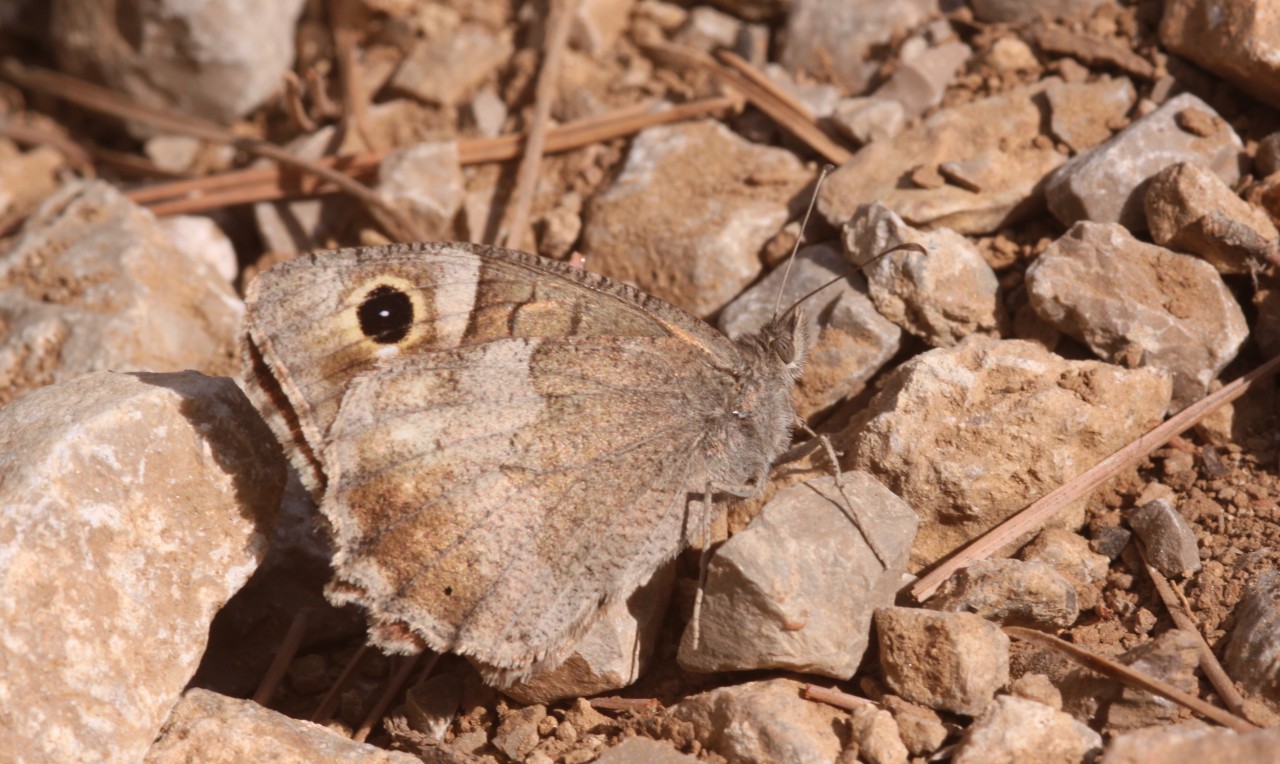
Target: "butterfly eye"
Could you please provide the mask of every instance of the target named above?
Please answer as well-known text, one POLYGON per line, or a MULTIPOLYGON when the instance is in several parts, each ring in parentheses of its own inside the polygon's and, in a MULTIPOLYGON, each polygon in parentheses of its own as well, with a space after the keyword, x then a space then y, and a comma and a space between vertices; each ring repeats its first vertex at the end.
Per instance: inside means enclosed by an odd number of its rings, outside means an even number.
POLYGON ((380 285, 369 292, 356 310, 361 331, 367 337, 380 344, 396 344, 407 336, 414 323, 414 308, 412 300, 406 293, 392 286, 380 285))
POLYGON ((771 339, 771 348, 781 361, 788 364, 792 363, 795 358, 795 347, 792 339, 788 336, 778 336, 771 339))

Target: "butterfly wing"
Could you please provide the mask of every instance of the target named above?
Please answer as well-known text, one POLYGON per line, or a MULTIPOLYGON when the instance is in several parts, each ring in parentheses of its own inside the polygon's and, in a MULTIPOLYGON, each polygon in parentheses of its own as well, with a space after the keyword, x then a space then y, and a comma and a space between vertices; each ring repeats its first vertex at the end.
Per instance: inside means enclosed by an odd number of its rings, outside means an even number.
POLYGON ((559 662, 603 602, 626 597, 681 548, 687 536, 687 491, 702 492, 707 472, 700 449, 708 417, 723 410, 741 360, 734 345, 706 324, 668 304, 603 277, 519 252, 454 244, 424 244, 322 253, 290 261, 263 273, 246 292, 246 386, 335 528, 335 597, 365 604, 388 644, 405 626, 434 649, 468 653, 510 679, 559 662))
POLYGON ((324 456, 331 475, 323 509, 336 528, 340 549, 334 563, 341 593, 369 608, 374 623, 406 625, 434 649, 461 652, 495 668, 500 679, 515 679, 562 660, 603 603, 628 596, 664 562, 677 554, 703 519, 688 517, 687 492, 701 492, 705 478, 701 424, 732 393, 732 380, 709 371, 695 347, 674 338, 511 338, 455 350, 417 354, 360 377, 344 401, 324 456))
POLYGON ((283 443, 308 488, 319 501, 327 478, 321 455, 342 402, 353 381, 393 357, 479 345, 506 338, 623 337, 663 337, 680 339, 702 351, 699 362, 728 372, 739 362, 733 345, 716 331, 689 314, 633 288, 571 266, 516 251, 458 243, 431 243, 341 250, 313 254, 282 263, 261 274, 247 289, 244 355, 247 391, 283 443))

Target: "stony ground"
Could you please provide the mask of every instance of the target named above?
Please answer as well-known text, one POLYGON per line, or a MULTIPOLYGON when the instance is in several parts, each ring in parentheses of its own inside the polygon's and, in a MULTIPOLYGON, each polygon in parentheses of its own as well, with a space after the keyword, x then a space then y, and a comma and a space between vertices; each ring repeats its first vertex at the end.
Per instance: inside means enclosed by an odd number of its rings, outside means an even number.
POLYGON ((1280 710, 1277 640, 1280 538, 1280 428, 1273 377, 1146 449, 1040 526, 1004 537, 997 558, 973 563, 921 605, 911 585, 959 547, 1279 353, 1280 16, 1250 2, 903 2, 581 0, 561 41, 543 4, 409 0, 299 1, 168 24, 169 3, 120 2, 114 15, 90 3, 11 3, 0 9, 0 379, 0 623, 0 688, 25 711, 0 718, 0 747, 31 759, 197 760, 398 758, 293 721, 314 718, 350 738, 399 672, 410 680, 368 732, 369 743, 431 761, 1024 761, 1271 760, 1280 710), (791 486, 832 472, 821 450, 798 446, 763 498, 734 505, 715 534, 695 645, 689 635, 702 552, 690 549, 602 623, 563 669, 500 694, 456 655, 425 666, 365 649, 364 615, 324 600, 331 549, 316 511, 234 384, 243 288, 268 265, 316 249, 416 239, 498 241, 629 281, 737 336, 834 277, 844 280, 805 301, 814 341, 795 408, 838 449, 854 498, 842 503, 791 486), (1056 637, 1230 712, 1225 722, 1084 667, 1064 649, 1019 636, 1018 626, 1056 637), (244 138, 280 145, 307 161, 358 154, 340 168, 374 191, 363 197, 279 168, 279 157, 244 138), (536 184, 519 178, 520 145, 502 137, 548 128, 536 184), (823 165, 832 164, 788 281, 780 276, 823 165))

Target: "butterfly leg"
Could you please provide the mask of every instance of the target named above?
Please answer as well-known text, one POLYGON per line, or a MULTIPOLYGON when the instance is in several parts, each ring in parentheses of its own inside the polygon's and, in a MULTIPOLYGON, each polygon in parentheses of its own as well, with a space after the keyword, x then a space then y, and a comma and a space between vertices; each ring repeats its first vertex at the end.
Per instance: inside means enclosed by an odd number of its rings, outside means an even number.
POLYGON ((756 495, 760 492, 755 486, 745 485, 732 485, 709 482, 705 485, 701 500, 703 506, 701 527, 702 547, 699 562, 699 576, 696 590, 690 627, 692 631, 690 638, 692 648, 696 650, 700 643, 700 615, 703 602, 711 550, 711 540, 710 536, 712 520, 715 516, 713 498, 716 493, 725 494, 739 498, 748 498, 756 495))
POLYGON ((801 429, 816 440, 832 464, 834 482, 844 501, 842 511, 858 531, 864 541, 880 563, 883 569, 888 569, 887 556, 876 544, 872 537, 866 530, 866 524, 858 516, 855 509, 855 505, 847 494, 838 457, 829 436, 825 434, 819 434, 814 431, 802 420, 798 419, 796 424, 797 428, 801 429))

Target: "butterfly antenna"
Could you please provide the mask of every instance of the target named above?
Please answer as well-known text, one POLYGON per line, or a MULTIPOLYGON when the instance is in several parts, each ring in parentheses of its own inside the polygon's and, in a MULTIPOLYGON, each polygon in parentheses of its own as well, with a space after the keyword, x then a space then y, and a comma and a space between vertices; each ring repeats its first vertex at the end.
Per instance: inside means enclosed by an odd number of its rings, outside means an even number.
POLYGON ((835 169, 833 164, 824 165, 817 180, 805 214, 802 220, 800 230, 789 257, 775 304, 773 315, 776 319, 781 305, 781 300, 802 240, 821 188, 828 174, 835 169))
MULTIPOLYGON (((922 245, 912 242, 897 245, 879 253, 865 262, 855 267, 853 272, 862 271, 868 266, 884 257, 899 251, 912 251, 927 255, 927 251, 922 245)), ((790 313, 806 300, 832 285, 846 279, 848 275, 842 275, 834 278, 825 283, 793 302, 788 308, 786 313, 790 313)))

